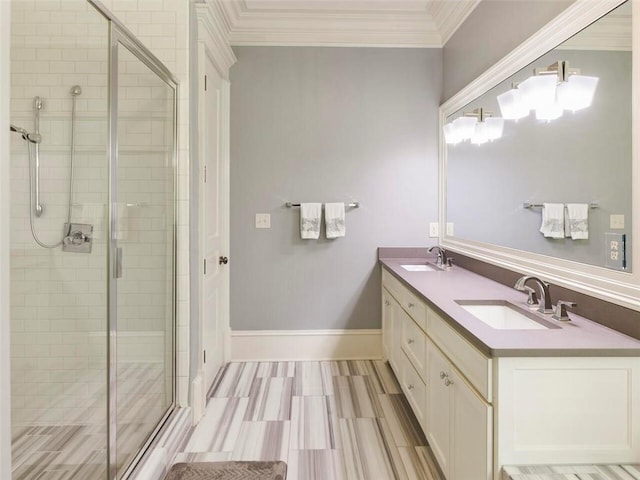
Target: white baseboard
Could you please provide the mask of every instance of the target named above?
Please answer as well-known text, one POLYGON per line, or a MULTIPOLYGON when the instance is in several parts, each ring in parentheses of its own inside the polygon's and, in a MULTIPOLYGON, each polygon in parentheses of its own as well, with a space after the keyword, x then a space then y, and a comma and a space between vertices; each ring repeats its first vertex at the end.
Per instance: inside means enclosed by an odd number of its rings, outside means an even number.
POLYGON ((361 329, 357 330, 280 330, 258 331, 231 331, 231 361, 286 361, 319 360, 376 359, 382 358, 381 329, 361 329))

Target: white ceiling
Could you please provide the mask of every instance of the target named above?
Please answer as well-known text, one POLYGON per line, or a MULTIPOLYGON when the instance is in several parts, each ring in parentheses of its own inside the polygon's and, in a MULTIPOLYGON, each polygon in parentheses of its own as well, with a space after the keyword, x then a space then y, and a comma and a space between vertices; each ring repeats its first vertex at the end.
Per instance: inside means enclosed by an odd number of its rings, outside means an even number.
POLYGON ((402 47, 441 47, 472 11, 480 0, 215 0, 224 18, 225 25, 232 45, 274 45, 379 46, 402 47))

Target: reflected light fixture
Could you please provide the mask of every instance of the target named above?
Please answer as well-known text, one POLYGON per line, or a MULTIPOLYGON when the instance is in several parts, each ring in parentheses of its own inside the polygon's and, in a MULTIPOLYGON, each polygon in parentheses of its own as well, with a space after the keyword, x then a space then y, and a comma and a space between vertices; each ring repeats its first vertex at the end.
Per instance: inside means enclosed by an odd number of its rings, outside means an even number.
POLYGON ((598 77, 580 75, 580 70, 576 68, 570 68, 568 61, 559 61, 547 67, 535 68, 534 75, 528 78, 507 92, 497 96, 503 118, 517 120, 528 115, 530 111, 534 110, 538 120, 550 121, 561 117, 565 109, 573 112, 586 108, 591 105, 598 82, 598 77))
POLYGON ((502 118, 492 116, 492 112, 488 112, 482 108, 477 108, 469 112, 464 112, 462 116, 457 118, 451 122, 444 125, 444 132, 445 142, 450 145, 454 145, 467 140, 474 144, 479 145, 498 139, 502 136, 504 122, 502 118))
POLYGON ((502 114, 502 118, 509 120, 516 120, 516 121, 529 115, 530 109, 525 104, 523 100, 521 91, 514 86, 511 90, 497 96, 497 100, 502 114))

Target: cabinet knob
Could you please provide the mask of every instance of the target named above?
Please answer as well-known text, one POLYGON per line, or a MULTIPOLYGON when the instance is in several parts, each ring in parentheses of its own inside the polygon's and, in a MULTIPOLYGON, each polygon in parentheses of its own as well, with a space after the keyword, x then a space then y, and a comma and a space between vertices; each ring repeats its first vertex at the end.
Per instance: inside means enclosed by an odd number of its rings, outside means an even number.
POLYGON ((415 305, 412 303, 408 303, 408 308, 413 308, 415 305))
POLYGON ((415 387, 411 384, 408 384, 407 387, 408 390, 413 390, 414 388, 415 387))
POLYGON ((385 300, 384 304, 386 305, 384 306, 389 306, 390 304, 391 303, 387 300, 385 300))
POLYGON ((440 378, 442 379, 446 379, 444 378, 448 377, 448 374, 447 374, 443 371, 440 372, 440 378))
POLYGON ((220 256, 219 259, 219 263, 220 265, 225 264, 225 266, 228 262, 228 257, 224 256, 220 256))
POLYGON ((410 345, 414 343, 414 340, 412 339, 408 339, 407 342, 408 345, 410 345))
POLYGON ((447 378, 444 383, 445 383, 445 387, 446 385, 447 387, 453 384, 454 382, 447 378))

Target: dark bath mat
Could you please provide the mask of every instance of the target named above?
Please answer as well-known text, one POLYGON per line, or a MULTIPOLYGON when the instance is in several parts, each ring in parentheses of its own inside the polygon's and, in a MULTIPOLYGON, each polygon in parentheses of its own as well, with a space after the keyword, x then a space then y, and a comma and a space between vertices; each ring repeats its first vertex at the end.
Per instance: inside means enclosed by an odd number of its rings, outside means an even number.
POLYGON ((165 480, 285 480, 286 476, 286 463, 281 461, 227 461, 223 462, 203 462, 181 463, 174 464, 165 478, 165 480))

